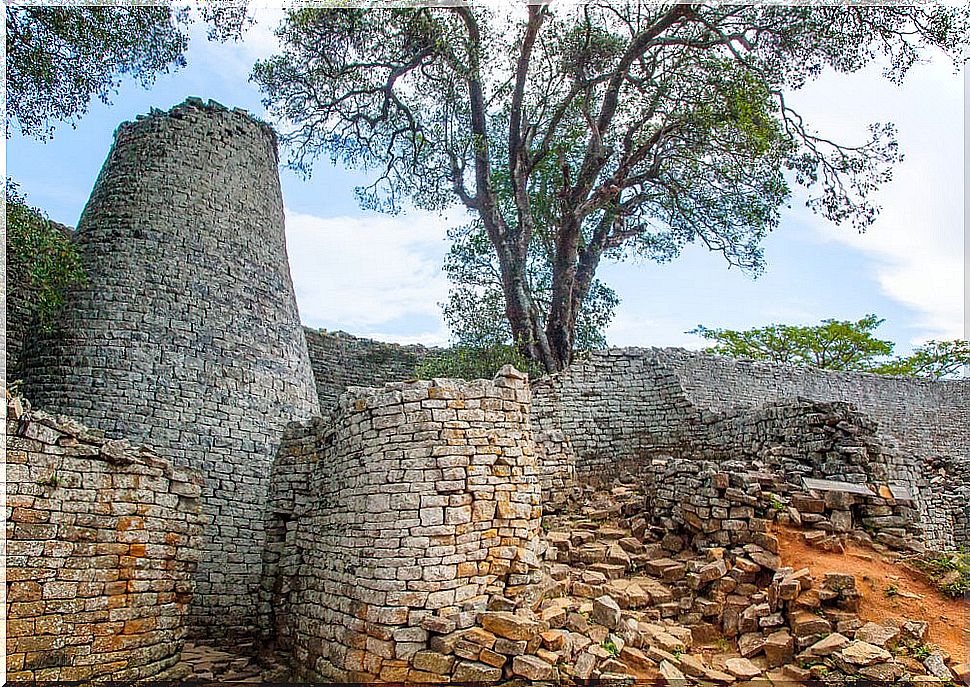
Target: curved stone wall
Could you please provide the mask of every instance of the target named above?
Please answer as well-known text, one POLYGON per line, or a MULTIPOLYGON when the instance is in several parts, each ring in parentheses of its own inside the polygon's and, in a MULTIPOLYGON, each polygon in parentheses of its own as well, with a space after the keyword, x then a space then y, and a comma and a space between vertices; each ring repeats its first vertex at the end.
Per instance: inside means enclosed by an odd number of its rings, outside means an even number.
POLYGON ((724 410, 733 407, 794 400, 799 396, 817 400, 850 402, 879 422, 881 430, 897 438, 902 448, 921 455, 970 456, 970 380, 933 380, 825 370, 813 367, 774 364, 710 355, 668 347, 657 352, 665 365, 676 374, 688 400, 698 408, 724 410))
POLYGON ((182 650, 187 610, 192 594, 192 574, 197 562, 202 477, 193 471, 175 468, 148 448, 134 447, 123 440, 110 440, 74 421, 27 409, 22 399, 8 397, 6 423, 6 676, 12 684, 86 683, 101 680, 130 681, 168 678, 182 650))
POLYGON ((420 345, 403 345, 383 342, 351 335, 341 331, 332 332, 306 327, 305 333, 321 408, 328 409, 336 407, 339 396, 352 386, 378 386, 388 382, 404 381, 415 378, 416 367, 425 357, 441 350, 420 345))
POLYGON ((540 523, 540 479, 530 418, 530 393, 526 377, 506 365, 494 381, 435 380, 388 384, 378 389, 354 388, 342 396, 333 415, 290 427, 273 472, 261 611, 264 636, 292 654, 298 679, 372 682, 377 680, 426 682, 433 677, 412 664, 416 653, 429 648, 429 628, 469 627, 491 593, 511 593, 536 579, 540 523))
POLYGON ((970 509, 965 498, 970 450, 970 381, 938 381, 841 372, 737 360, 678 349, 623 348, 595 351, 560 373, 537 381, 533 387, 533 414, 537 429, 563 431, 574 447, 576 476, 585 481, 611 480, 624 471, 637 474, 650 462, 646 458, 659 453, 694 459, 775 456, 790 480, 801 474, 853 481, 874 480, 908 488, 917 501, 927 544, 950 548, 966 544, 970 509), (854 429, 847 437, 839 435, 841 425, 854 429))
POLYGON ((112 435, 150 444, 174 462, 197 469, 205 476, 203 551, 197 577, 197 597, 190 616, 194 634, 226 638, 254 631, 263 535, 263 512, 270 468, 286 422, 318 413, 318 404, 286 255, 275 134, 243 112, 191 98, 167 113, 158 112, 121 125, 75 234, 89 284, 69 294, 63 316, 51 333, 38 339, 28 358, 25 386, 39 407, 72 415, 112 435))

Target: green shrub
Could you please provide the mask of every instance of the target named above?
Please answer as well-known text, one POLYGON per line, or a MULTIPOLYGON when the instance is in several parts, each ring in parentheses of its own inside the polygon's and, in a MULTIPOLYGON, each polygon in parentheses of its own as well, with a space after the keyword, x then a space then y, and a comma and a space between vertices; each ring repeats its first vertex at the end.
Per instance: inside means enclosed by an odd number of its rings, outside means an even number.
POLYGON ((56 311, 62 305, 67 288, 86 281, 76 249, 67 234, 35 208, 29 206, 18 192, 16 184, 8 178, 6 189, 6 208, 8 285, 25 286, 17 291, 25 301, 22 306, 36 313, 42 327, 49 326, 56 311))
POLYGON ((510 364, 520 371, 528 373, 531 379, 542 375, 541 367, 536 363, 524 357, 515 346, 503 344, 496 344, 489 346, 481 347, 466 345, 456 345, 440 353, 428 356, 417 365, 415 372, 417 377, 427 379, 438 377, 458 378, 467 380, 476 379, 492 379, 503 365, 510 364))
POLYGON ((970 553, 963 551, 953 551, 928 554, 915 563, 933 579, 944 594, 954 597, 961 597, 970 593, 970 553))

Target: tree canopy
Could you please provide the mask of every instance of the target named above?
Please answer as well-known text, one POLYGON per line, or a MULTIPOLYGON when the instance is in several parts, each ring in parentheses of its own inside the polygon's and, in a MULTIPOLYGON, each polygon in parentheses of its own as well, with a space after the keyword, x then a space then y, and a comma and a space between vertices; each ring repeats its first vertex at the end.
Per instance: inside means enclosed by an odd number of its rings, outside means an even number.
MULTIPOLYGON (((24 135, 44 139, 51 137, 55 122, 76 123, 86 112, 93 96, 108 104, 125 76, 135 78, 148 88, 159 74, 184 66, 188 38, 186 33, 191 17, 188 7, 177 9, 172 6, 33 6, 8 4, 6 8, 6 49, 7 137, 11 135, 11 125, 24 135)), ((246 8, 204 4, 199 7, 202 18, 210 23, 210 38, 224 40, 238 36, 246 20, 246 8)))
POLYGON ((706 352, 733 357, 801 365, 810 365, 824 369, 871 372, 881 374, 940 378, 954 376, 970 365, 970 342, 961 340, 940 341, 932 340, 917 346, 909 356, 892 356, 895 346, 893 342, 875 337, 874 331, 886 321, 870 314, 857 321, 827 319, 814 326, 775 324, 745 330, 711 329, 701 325, 689 332, 716 343, 706 352))
POLYGON ((792 107, 785 96, 828 68, 848 73, 881 58, 887 77, 898 82, 929 45, 957 54, 968 43, 968 9, 938 6, 815 6, 613 3, 593 2, 559 7, 540 5, 497 11, 458 3, 455 7, 387 8, 304 8, 291 11, 279 31, 282 53, 256 65, 253 78, 266 92, 266 104, 285 124, 292 166, 308 172, 316 156, 376 170, 374 183, 358 191, 364 205, 394 211, 408 201, 424 208, 439 209, 457 200, 476 213, 495 257, 509 328, 522 353, 552 371, 570 362, 580 315, 602 260, 640 257, 661 261, 673 259, 687 243, 699 242, 754 274, 764 265, 760 240, 779 223, 781 208, 791 199, 791 181, 810 189, 808 205, 828 219, 866 228, 877 214, 870 193, 887 180, 899 155, 891 123, 872 124, 868 140, 838 143, 818 133, 792 107), (536 241, 551 246, 548 299, 539 299, 529 272, 536 241), (540 186, 546 185, 544 208, 534 205, 540 186), (499 189, 508 184, 507 202, 499 189))

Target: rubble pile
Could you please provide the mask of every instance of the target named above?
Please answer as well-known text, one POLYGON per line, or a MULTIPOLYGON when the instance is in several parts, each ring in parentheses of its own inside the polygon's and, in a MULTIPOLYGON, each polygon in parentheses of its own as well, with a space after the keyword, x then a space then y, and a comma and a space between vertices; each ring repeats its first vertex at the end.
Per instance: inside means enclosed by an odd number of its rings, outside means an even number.
MULTIPOLYGON (((788 682, 810 680, 965 680, 967 670, 934 645, 925 643, 927 623, 904 619, 886 619, 884 626, 865 622, 856 614, 863 595, 853 574, 828 573, 816 578, 808 567, 797 570, 780 565, 777 538, 770 532, 772 517, 726 546, 693 547, 701 539, 669 533, 647 522, 642 505, 645 494, 631 483, 583 497, 585 506, 544 519, 543 583, 520 590, 515 597, 492 596, 485 609, 467 609, 450 617, 428 617, 422 627, 430 633, 429 647, 411 657, 409 681, 493 682, 512 679, 567 682, 593 679, 619 684, 661 679, 670 684, 728 684, 758 679, 788 682)), ((809 516, 812 510, 789 493, 782 512, 793 522, 802 507, 809 516)))

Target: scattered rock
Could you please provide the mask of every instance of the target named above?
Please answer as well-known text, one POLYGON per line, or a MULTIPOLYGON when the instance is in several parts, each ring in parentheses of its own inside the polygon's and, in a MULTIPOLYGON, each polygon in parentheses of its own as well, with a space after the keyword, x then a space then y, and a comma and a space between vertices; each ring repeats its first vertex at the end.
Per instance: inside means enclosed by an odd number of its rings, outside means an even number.
POLYGON ((882 648, 862 641, 854 641, 843 648, 840 653, 842 659, 849 663, 861 666, 867 666, 891 660, 892 656, 889 652, 882 648))
POLYGON ((749 680, 760 676, 762 672, 758 667, 749 660, 745 658, 731 658, 726 661, 725 665, 727 672, 742 680, 749 680))

